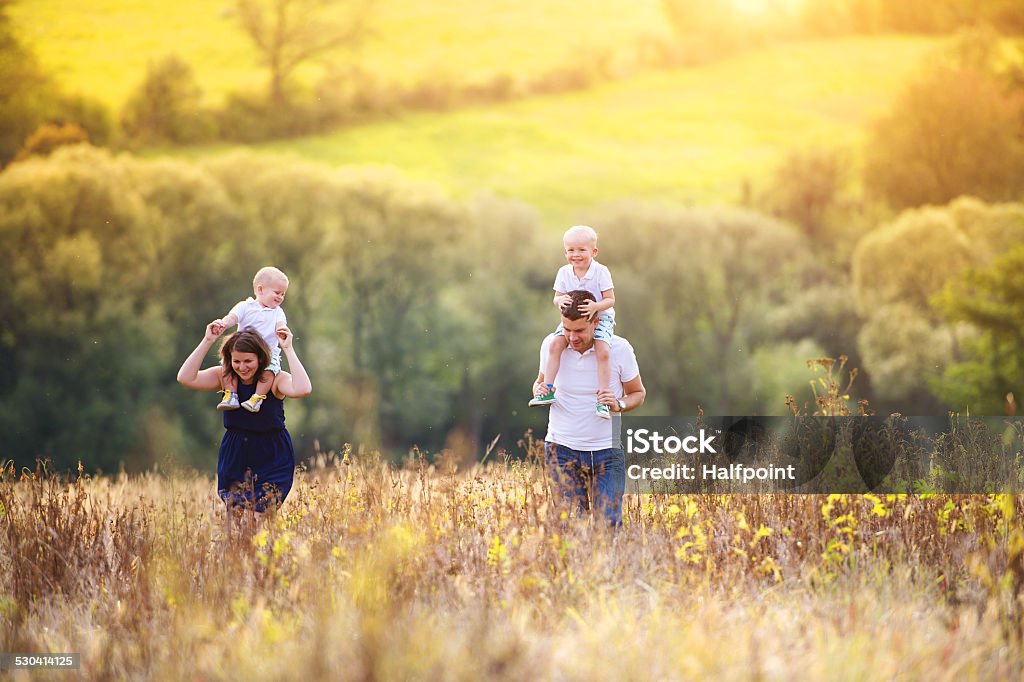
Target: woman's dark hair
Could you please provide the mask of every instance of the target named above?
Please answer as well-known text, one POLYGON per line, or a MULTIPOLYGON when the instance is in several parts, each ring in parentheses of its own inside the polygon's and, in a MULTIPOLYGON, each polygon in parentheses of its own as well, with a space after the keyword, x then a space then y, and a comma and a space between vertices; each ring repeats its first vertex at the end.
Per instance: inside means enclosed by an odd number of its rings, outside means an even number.
POLYGON ((219 352, 223 369, 224 376, 233 376, 237 382, 240 378, 233 368, 231 355, 233 351, 249 353, 254 353, 257 357, 258 366, 257 375, 270 364, 270 351, 264 339, 255 330, 247 329, 238 331, 228 336, 223 340, 219 352))

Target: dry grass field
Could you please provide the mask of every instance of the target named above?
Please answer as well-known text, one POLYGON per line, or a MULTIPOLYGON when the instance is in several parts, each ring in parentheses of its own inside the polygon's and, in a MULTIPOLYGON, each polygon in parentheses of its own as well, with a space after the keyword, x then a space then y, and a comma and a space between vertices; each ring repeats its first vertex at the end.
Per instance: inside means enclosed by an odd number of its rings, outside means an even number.
MULTIPOLYGON (((295 488, 278 513, 256 522, 228 523, 208 475, 185 472, 69 481, 6 468, 0 481, 0 651, 81 652, 83 676, 92 679, 663 679, 1019 679, 1024 670, 1021 630, 1024 619, 1024 503, 1013 496, 626 496, 625 525, 618 531, 561 503, 540 466, 528 461, 497 462, 463 471, 444 463, 411 462, 401 470, 368 456, 325 456, 297 475, 295 488)), ((38 679, 67 679, 66 673, 53 671, 38 679)))

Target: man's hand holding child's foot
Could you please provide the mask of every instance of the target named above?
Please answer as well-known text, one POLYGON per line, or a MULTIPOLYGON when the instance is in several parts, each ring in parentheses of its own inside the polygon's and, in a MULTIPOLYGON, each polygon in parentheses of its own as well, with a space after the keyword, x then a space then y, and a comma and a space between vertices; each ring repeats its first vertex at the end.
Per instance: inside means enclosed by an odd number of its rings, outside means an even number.
POLYGON ((529 406, 547 406, 556 403, 555 392, 552 384, 543 384, 538 382, 534 386, 534 398, 529 401, 529 406))

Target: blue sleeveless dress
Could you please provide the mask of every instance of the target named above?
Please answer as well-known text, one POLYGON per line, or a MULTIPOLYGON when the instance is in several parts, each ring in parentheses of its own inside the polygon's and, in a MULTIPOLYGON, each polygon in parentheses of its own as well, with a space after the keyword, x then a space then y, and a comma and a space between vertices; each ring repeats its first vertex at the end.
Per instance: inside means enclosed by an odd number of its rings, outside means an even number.
MULTIPOLYGON (((228 507, 252 508, 261 512, 280 504, 287 497, 293 482, 295 466, 294 448, 285 424, 283 401, 274 396, 271 390, 258 413, 251 413, 244 409, 223 412, 225 431, 220 447, 218 461, 218 494, 228 507)), ((240 402, 247 400, 255 391, 256 384, 245 385, 238 381, 238 397, 240 402)))

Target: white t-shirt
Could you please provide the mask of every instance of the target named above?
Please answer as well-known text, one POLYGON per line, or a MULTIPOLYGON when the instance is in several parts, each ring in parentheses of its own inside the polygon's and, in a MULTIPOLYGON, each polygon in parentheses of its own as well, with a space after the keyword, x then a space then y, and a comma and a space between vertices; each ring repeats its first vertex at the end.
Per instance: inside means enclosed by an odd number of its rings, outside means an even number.
MULTIPOLYGON (((614 288, 610 272, 608 268, 594 259, 585 275, 581 278, 576 277, 572 265, 567 263, 558 270, 553 287, 553 291, 565 293, 577 290, 586 290, 595 296, 596 301, 604 300, 601 292, 614 288)), ((614 307, 600 313, 614 319, 615 315, 614 307)))
MULTIPOLYGON (((597 402, 598 383, 596 345, 581 354, 568 347, 561 353, 561 364, 554 383, 556 400, 550 407, 548 427, 545 440, 577 450, 598 450, 614 447, 613 420, 603 419, 594 412, 597 402)), ((623 395, 622 384, 639 377, 639 369, 632 346, 626 339, 613 335, 610 345, 611 388, 617 399, 623 395)), ((545 338, 540 350, 540 372, 547 360, 548 346, 556 336, 551 334, 545 338)))
POLYGON ((263 337, 272 353, 279 348, 279 341, 276 333, 277 327, 287 325, 286 315, 281 307, 273 308, 265 307, 254 298, 250 297, 238 303, 231 309, 230 313, 234 313, 238 318, 238 330, 252 329, 263 337))

